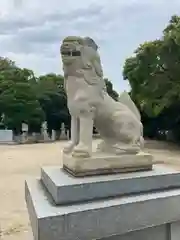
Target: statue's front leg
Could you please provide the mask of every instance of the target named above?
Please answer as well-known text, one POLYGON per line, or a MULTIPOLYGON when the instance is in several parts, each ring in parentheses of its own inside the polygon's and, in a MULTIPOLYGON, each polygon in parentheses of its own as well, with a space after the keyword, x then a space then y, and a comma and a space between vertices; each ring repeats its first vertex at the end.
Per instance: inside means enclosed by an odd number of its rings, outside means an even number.
POLYGON ((79 143, 76 147, 75 145, 72 155, 75 157, 90 157, 92 153, 92 142, 93 124, 93 114, 91 113, 84 113, 86 114, 81 114, 81 116, 79 118, 80 127, 79 136, 79 143))
POLYGON ((64 153, 70 153, 72 152, 74 147, 79 143, 79 119, 77 117, 73 116, 71 118, 71 140, 68 144, 63 150, 64 153))

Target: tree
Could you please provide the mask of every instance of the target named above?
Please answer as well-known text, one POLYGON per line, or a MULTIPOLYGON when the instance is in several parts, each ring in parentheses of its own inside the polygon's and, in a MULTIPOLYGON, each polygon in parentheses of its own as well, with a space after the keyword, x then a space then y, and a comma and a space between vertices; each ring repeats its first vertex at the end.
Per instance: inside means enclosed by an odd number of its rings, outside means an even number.
POLYGON ((180 27, 180 17, 176 16, 173 16, 168 25, 164 30, 161 38, 154 41, 146 42, 140 45, 138 49, 134 52, 134 56, 130 57, 125 61, 123 73, 124 79, 129 81, 131 86, 131 95, 143 112, 149 117, 158 119, 158 130, 163 127, 163 128, 168 129, 176 127, 180 124, 179 110, 180 100, 180 27), (173 115, 175 117, 171 118, 166 114, 171 113, 176 109, 173 115))
POLYGON ((40 125, 44 118, 44 114, 39 103, 31 83, 30 79, 32 79, 28 73, 29 72, 33 76, 32 71, 25 69, 21 69, 15 66, 13 62, 7 59, 2 59, 1 57, 0 64, 1 69, 0 74, 0 110, 1 114, 4 114, 4 123, 7 127, 12 129, 16 132, 19 133, 21 129, 22 122, 26 122, 28 124, 36 125, 40 125))
POLYGON ((38 94, 38 98, 42 108, 45 113, 47 122, 48 122, 48 127, 51 132, 52 129, 59 130, 62 122, 63 122, 68 126, 70 126, 70 115, 67 106, 67 97, 64 88, 64 79, 61 75, 57 75, 53 73, 52 73, 41 76, 40 76, 38 80, 38 86, 37 90, 38 94))
POLYGON ((141 45, 135 52, 135 56, 132 57, 126 60, 124 67, 123 76, 124 74, 124 79, 128 79, 130 83, 132 91, 131 90, 131 95, 143 110, 148 113, 148 115, 154 116, 160 113, 160 112, 164 107, 165 101, 162 101, 162 98, 164 98, 164 93, 169 88, 168 83, 164 84, 166 79, 166 77, 162 69, 163 64, 160 57, 161 41, 157 40, 153 42, 147 42, 141 45))

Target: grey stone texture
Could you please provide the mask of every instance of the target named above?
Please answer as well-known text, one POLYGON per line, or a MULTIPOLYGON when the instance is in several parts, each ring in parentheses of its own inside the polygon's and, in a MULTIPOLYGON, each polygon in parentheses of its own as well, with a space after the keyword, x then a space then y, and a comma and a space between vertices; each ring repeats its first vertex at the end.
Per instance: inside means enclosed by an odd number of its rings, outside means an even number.
POLYGON ((116 174, 101 176, 96 176, 81 178, 76 178, 72 176, 67 174, 62 168, 58 167, 45 167, 41 169, 41 178, 44 184, 48 191, 51 195, 56 204, 71 203, 81 201, 106 198, 130 194, 135 193, 141 193, 150 191, 167 189, 176 187, 180 187, 180 172, 176 170, 170 168, 164 165, 155 165, 152 171, 136 172, 130 173, 116 174))
POLYGON ((173 222, 180 221, 180 188, 171 190, 151 192, 118 197, 109 199, 88 201, 72 204, 61 205, 57 206, 52 199, 40 180, 26 180, 26 200, 31 222, 35 240, 73 240, 77 239, 84 240, 101 239, 140 240, 148 239, 143 231, 152 231, 147 228, 153 228, 152 240, 176 240, 176 236, 170 233, 173 228, 176 235, 177 227, 170 224, 173 222), (157 226, 166 225, 166 230, 161 231, 156 229, 157 226), (119 236, 119 238, 114 238, 115 236, 119 236))
POLYGON ((130 232, 124 235, 114 236, 113 236, 106 238, 102 238, 105 240, 179 240, 180 238, 180 222, 173 222, 175 223, 170 223, 159 226, 148 228, 140 230, 134 232, 130 232))
MULTIPOLYGON (((64 85, 67 96, 67 103, 71 117, 71 140, 67 146, 63 149, 64 153, 69 154, 73 157, 77 158, 80 157, 88 158, 92 156, 92 140, 93 126, 95 125, 103 141, 98 146, 98 151, 120 155, 126 153, 135 154, 141 152, 143 149, 144 144, 143 131, 140 114, 137 107, 132 100, 128 93, 124 91, 119 97, 117 102, 108 95, 103 75, 103 71, 100 57, 97 45, 94 40, 88 37, 86 38, 78 36, 67 36, 62 42, 60 49, 63 67, 64 77, 64 85)), ((68 166, 66 161, 66 167, 68 167, 73 173, 75 168, 71 169, 72 165, 68 166)))
POLYGON ((164 225, 158 226, 140 230, 134 232, 130 232, 124 235, 117 236, 113 236, 106 238, 103 239, 105 240, 171 240, 166 237, 168 237, 168 233, 167 228, 168 230, 168 224, 166 224, 164 225))
POLYGON ((179 240, 180 238, 180 220, 179 222, 175 222, 170 225, 170 240, 179 240))

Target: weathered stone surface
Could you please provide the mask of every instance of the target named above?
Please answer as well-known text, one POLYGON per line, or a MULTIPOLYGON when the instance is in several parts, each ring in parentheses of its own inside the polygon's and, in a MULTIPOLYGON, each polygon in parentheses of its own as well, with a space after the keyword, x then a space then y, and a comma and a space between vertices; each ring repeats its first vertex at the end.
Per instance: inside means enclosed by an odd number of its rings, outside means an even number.
POLYGON ((113 236, 106 238, 100 239, 103 240, 169 240, 168 237, 168 233, 167 229, 168 227, 167 225, 169 224, 164 224, 164 225, 153 227, 136 231, 130 232, 124 235, 114 236, 113 236))
POLYGON ((170 226, 170 240, 179 240, 180 238, 180 221, 176 222, 173 222, 170 226))
POLYGON ((104 152, 117 154, 122 151, 130 152, 134 151, 134 155, 142 149, 144 144, 143 133, 143 128, 139 111, 130 97, 127 92, 122 93, 117 102, 108 95, 103 75, 103 71, 97 45, 94 40, 88 37, 85 38, 77 36, 69 36, 64 39, 60 48, 63 66, 64 76, 64 84, 67 95, 68 105, 69 111, 71 115, 71 142, 64 148, 64 152, 76 156, 91 157, 92 153, 92 138, 93 126, 95 125, 103 140, 97 149, 104 152))
POLYGON ((180 189, 145 194, 135 195, 104 200, 88 202, 79 204, 55 206, 55 205, 51 198, 42 186, 39 180, 30 180, 26 182, 26 200, 28 208, 35 240, 68 240, 81 239, 85 240, 100 239, 113 236, 125 234, 131 231, 135 231, 151 227, 158 226, 176 221, 180 218, 180 210, 179 206, 180 200, 180 189))
POLYGON ((41 173, 41 178, 44 184, 53 198, 56 204, 60 204, 78 202, 89 200, 99 199, 118 196, 130 194, 135 193, 140 193, 149 191, 160 190, 176 187, 180 187, 180 172, 164 165, 158 165, 153 167, 152 171, 137 172, 121 174, 116 174, 101 176, 97 176, 81 178, 75 178, 72 176, 67 174, 64 170, 59 167, 46 167, 42 168, 41 173))
POLYGON ((135 155, 133 154, 116 155, 112 154, 101 154, 103 153, 97 154, 97 153, 93 155, 91 155, 93 156, 88 158, 78 157, 73 157, 69 154, 64 154, 63 157, 63 168, 73 175, 77 177, 80 176, 96 175, 123 172, 130 172, 144 170, 151 170, 152 168, 152 155, 145 153, 140 153, 135 155))

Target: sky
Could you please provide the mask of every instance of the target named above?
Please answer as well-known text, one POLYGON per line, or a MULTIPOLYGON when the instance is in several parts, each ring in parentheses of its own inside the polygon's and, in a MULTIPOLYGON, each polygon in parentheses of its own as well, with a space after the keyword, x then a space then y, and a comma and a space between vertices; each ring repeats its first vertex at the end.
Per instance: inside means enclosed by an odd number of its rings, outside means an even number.
POLYGON ((59 50, 62 39, 69 35, 88 36, 93 38, 98 45, 104 72, 104 76, 113 82, 114 88, 119 92, 129 89, 128 82, 123 80, 122 73, 123 66, 126 58, 131 56, 138 45, 145 41, 154 40, 160 37, 163 30, 173 14, 180 14, 180 0, 80 0, 0 0, 0 56, 7 57, 15 61, 18 66, 32 69, 36 75, 44 74, 52 72, 62 74, 62 65, 59 50))

